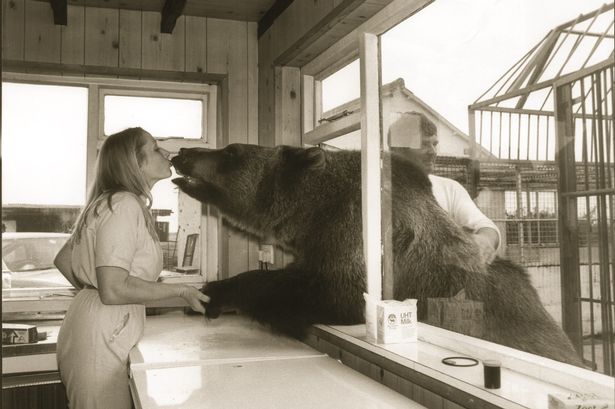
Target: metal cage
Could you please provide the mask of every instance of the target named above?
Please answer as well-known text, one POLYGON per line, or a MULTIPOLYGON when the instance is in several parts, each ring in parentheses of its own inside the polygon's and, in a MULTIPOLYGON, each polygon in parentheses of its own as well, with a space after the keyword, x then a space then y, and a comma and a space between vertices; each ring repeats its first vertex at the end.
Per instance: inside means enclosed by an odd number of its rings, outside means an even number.
POLYGON ((612 376, 615 372, 614 320, 615 281, 613 275, 615 245, 613 217, 615 189, 614 94, 614 7, 611 3, 553 29, 474 103, 469 106, 470 136, 474 143, 471 163, 480 168, 480 178, 473 188, 478 190, 488 188, 504 191, 512 205, 505 204, 506 215, 517 224, 516 230, 506 228, 505 235, 508 252, 517 249, 516 259, 527 266, 532 265, 532 260, 522 253, 536 254, 542 265, 554 265, 558 269, 561 305, 561 323, 580 355, 596 370, 612 376), (555 248, 559 254, 545 252, 547 248, 555 248), (548 204, 539 205, 541 196, 548 204))

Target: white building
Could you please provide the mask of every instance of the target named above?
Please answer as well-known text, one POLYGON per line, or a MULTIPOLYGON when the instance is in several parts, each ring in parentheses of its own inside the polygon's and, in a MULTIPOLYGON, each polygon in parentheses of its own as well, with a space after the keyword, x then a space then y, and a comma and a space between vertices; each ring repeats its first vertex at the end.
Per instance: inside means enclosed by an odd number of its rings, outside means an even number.
MULTIPOLYGON (((470 157, 470 140, 468 135, 457 128, 445 118, 405 87, 404 80, 400 78, 382 86, 383 122, 385 133, 389 126, 393 122, 404 112, 419 112, 424 114, 436 125, 439 137, 439 156, 470 157)), ((326 142, 326 144, 346 149, 360 149, 360 129, 348 134, 326 142)), ((350 114, 360 110, 360 100, 356 99, 323 113, 323 119, 335 117, 344 113, 350 114)))

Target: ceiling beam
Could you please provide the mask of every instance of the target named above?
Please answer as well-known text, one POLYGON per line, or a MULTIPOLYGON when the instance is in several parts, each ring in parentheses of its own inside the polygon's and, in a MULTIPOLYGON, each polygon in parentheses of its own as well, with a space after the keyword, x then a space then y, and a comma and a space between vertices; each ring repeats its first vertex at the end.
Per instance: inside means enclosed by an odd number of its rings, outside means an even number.
POLYGON ((160 29, 161 33, 167 33, 171 34, 175 26, 177 20, 182 13, 186 4, 186 0, 166 0, 161 13, 161 27, 160 29))
POLYGON ((271 7, 262 17, 258 22, 257 35, 260 38, 274 22, 279 15, 294 1, 292 0, 276 0, 274 4, 271 7))
POLYGON ((67 25, 67 0, 49 0, 53 11, 54 23, 56 25, 67 25))

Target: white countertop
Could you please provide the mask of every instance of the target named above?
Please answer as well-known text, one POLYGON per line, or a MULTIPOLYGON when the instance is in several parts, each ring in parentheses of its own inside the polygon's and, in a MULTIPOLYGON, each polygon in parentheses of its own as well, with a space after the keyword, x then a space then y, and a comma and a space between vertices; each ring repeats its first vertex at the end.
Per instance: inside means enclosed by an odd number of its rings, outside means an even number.
POLYGON ((141 408, 180 408, 184 409, 201 408, 233 409, 242 408, 291 408, 295 409, 332 408, 340 409, 397 408, 423 408, 414 402, 327 356, 315 356, 308 358, 303 358, 227 363, 220 364, 206 363, 183 366, 148 369, 133 371, 133 378, 138 394, 138 400, 141 408))
POLYGON ((175 365, 179 362, 186 364, 206 362, 242 361, 291 358, 311 356, 323 356, 323 354, 294 339, 274 334, 266 328, 257 323, 239 315, 224 315, 214 320, 209 320, 200 315, 185 315, 179 311, 159 316, 147 316, 143 339, 130 351, 129 360, 133 368, 138 366, 159 367, 167 365, 175 365))
POLYGON ((207 320, 200 316, 187 316, 182 313, 172 313, 147 317, 144 336, 130 354, 131 387, 137 408, 269 408, 408 408, 424 408, 400 394, 298 341, 271 333, 268 329, 242 316, 224 315, 215 320, 207 320))

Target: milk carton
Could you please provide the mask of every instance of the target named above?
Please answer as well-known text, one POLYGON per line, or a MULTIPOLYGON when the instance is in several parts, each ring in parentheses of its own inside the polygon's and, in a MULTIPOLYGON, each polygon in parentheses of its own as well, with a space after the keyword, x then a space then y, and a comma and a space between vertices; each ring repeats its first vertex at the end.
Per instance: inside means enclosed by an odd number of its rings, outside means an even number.
POLYGON ((408 299, 404 301, 389 300, 379 301, 377 304, 377 342, 385 344, 390 343, 417 342, 417 331, 418 327, 416 299, 408 299))

